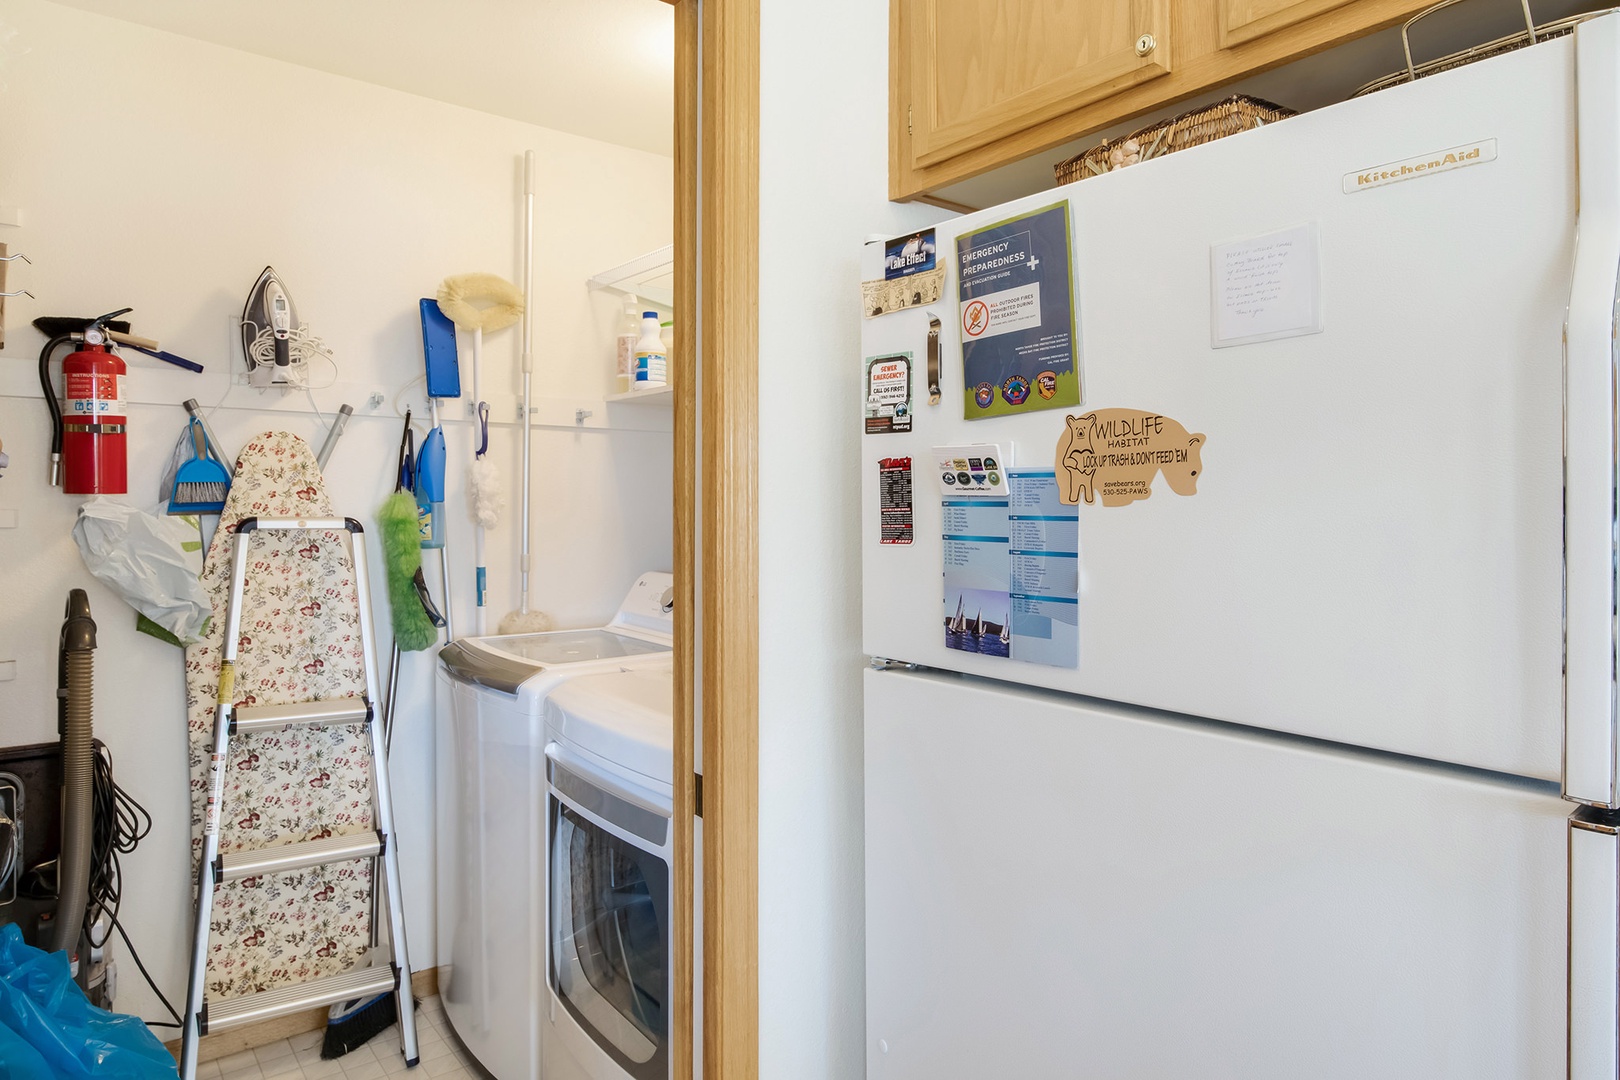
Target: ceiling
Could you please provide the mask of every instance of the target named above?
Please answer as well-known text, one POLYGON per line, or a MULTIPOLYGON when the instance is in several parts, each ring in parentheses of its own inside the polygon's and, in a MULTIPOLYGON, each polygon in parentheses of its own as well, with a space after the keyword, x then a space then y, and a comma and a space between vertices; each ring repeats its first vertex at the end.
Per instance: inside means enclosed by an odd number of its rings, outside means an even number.
POLYGON ((364 0, 279 0, 273 5, 232 0, 59 0, 62 4, 237 49, 574 134, 671 156, 672 150, 673 80, 673 8, 659 0, 364 0))

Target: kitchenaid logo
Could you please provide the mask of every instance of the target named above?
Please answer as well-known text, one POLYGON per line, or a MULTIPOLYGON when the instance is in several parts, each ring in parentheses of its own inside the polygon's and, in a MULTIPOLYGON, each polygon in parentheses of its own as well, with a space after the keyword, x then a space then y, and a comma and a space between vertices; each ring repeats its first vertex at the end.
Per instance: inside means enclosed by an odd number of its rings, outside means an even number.
POLYGON ((1487 139, 1367 169, 1345 174, 1342 185, 1346 194, 1431 174, 1495 160, 1497 156, 1497 143, 1495 139, 1487 139))

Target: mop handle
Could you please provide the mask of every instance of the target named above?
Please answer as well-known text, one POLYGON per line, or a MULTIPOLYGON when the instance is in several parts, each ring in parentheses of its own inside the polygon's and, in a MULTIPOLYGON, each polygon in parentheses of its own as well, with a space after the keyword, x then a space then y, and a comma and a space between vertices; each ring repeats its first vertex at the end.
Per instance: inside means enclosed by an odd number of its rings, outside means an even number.
MULTIPOLYGON (((441 542, 439 546, 443 600, 443 614, 445 621, 446 641, 455 641, 451 601, 451 581, 447 539, 441 535, 441 542)), ((440 428, 440 420, 438 399, 429 395, 431 426, 436 430, 440 428)), ((445 530, 446 522, 441 505, 441 510, 435 513, 433 526, 436 532, 445 530)))
POLYGON ((520 556, 520 612, 526 614, 529 609, 529 581, 531 564, 530 543, 530 470, 532 351, 532 310, 534 301, 533 250, 535 183, 534 179, 535 153, 531 150, 525 153, 525 185, 524 282, 525 302, 522 320, 523 419, 521 496, 522 502, 522 530, 520 556))
POLYGON ((525 300, 521 321, 521 347, 522 369, 525 374, 532 372, 532 339, 531 335, 533 296, 533 233, 535 186, 534 180, 535 154, 532 150, 525 153, 525 232, 523 266, 523 276, 525 300))
POLYGON ((234 479, 234 460, 224 453, 222 442, 220 443, 195 399, 188 399, 182 404, 190 416, 200 422, 202 426, 209 445, 213 448, 215 457, 226 470, 234 479))
POLYGON ((336 446, 353 411, 352 407, 346 404, 341 404, 338 412, 317 456, 317 466, 323 470, 336 446))
MULTIPOLYGON (((481 369, 483 330, 480 325, 472 330, 472 391, 475 422, 472 426, 473 462, 483 457, 488 448, 487 405, 481 398, 481 369)), ((488 633, 486 603, 485 526, 475 518, 474 526, 476 631, 481 636, 488 633)))

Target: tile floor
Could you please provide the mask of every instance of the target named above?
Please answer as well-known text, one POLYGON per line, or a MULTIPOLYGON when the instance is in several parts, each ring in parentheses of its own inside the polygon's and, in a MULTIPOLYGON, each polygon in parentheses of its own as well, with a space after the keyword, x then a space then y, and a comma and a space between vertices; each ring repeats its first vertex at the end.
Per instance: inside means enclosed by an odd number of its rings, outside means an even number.
POLYGON ((407 1070, 400 1052, 397 1029, 391 1027, 345 1056, 328 1062, 319 1058, 324 1032, 309 1032, 197 1066, 197 1080, 494 1080, 466 1051, 450 1028, 438 996, 423 1000, 416 1014, 421 1064, 416 1069, 407 1070))

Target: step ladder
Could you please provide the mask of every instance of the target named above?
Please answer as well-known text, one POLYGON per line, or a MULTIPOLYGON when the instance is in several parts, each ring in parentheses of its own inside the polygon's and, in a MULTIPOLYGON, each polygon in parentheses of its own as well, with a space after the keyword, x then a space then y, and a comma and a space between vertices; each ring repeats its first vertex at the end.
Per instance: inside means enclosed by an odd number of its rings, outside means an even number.
POLYGON ((386 768, 385 734, 372 709, 379 696, 362 526, 353 518, 274 519, 247 517, 234 526, 234 560, 218 690, 203 848, 198 873, 196 912, 189 983, 182 1036, 180 1080, 195 1080, 199 1039, 204 1034, 304 1010, 393 991, 396 995, 401 1048, 407 1067, 419 1064, 397 857, 386 768), (246 575, 253 534, 274 531, 331 531, 347 533, 352 558, 365 671, 365 696, 312 702, 236 708, 233 703, 235 674, 246 575), (372 894, 383 883, 389 929, 387 950, 372 949, 373 964, 307 982, 229 999, 204 1002, 204 992, 214 888, 221 883, 260 874, 293 870, 368 857, 373 858, 372 894), (374 832, 310 840, 258 850, 219 854, 219 836, 229 743, 232 735, 296 725, 330 725, 366 723, 371 745, 374 832))

